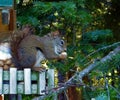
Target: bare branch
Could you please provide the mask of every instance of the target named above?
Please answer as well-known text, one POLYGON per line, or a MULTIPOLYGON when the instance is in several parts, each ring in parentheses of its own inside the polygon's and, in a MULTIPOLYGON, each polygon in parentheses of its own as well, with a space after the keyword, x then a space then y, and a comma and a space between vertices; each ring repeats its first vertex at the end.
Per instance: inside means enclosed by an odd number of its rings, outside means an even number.
POLYGON ((78 81, 79 79, 81 84, 82 80, 82 78, 87 74, 92 71, 96 66, 97 68, 97 65, 101 64, 99 63, 104 63, 109 60, 113 60, 111 59, 116 55, 120 53, 120 47, 117 47, 117 48, 110 52, 107 56, 103 57, 100 61, 95 62, 92 64, 91 64, 83 70, 81 72, 77 73, 71 77, 68 81, 64 83, 63 87, 58 88, 54 89, 51 90, 48 95, 46 95, 42 97, 38 97, 33 99, 34 100, 43 100, 51 95, 56 94, 58 94, 62 92, 70 87, 71 86, 66 84, 73 84, 74 83, 74 79, 75 81, 77 77, 78 81))
POLYGON ((117 47, 117 48, 110 52, 107 56, 103 57, 100 61, 94 62, 94 63, 90 65, 79 73, 79 78, 81 78, 87 74, 92 70, 100 63, 104 63, 109 60, 110 60, 116 55, 119 53, 120 53, 120 47, 117 47))

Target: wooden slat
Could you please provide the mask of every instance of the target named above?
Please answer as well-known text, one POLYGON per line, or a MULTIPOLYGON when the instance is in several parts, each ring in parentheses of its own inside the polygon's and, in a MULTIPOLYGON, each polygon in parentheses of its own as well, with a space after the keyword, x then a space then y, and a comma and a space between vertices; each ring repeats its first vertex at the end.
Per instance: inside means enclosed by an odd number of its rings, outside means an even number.
POLYGON ((38 94, 37 91, 37 87, 38 89, 37 84, 32 84, 32 94, 38 94))
MULTIPOLYGON (((24 71, 20 70, 18 70, 17 73, 17 81, 23 81, 24 79, 24 71)), ((38 73, 32 72, 31 75, 32 73, 31 80, 33 81, 37 81, 38 79, 38 73)), ((3 71, 4 73, 4 80, 9 80, 9 71, 3 71)))
POLYGON ((25 89, 25 94, 31 94, 31 69, 26 69, 28 68, 24 69, 24 84, 25 86, 24 85, 25 89))
MULTIPOLYGON (((47 89, 49 90, 53 88, 54 88, 54 69, 48 69, 47 74, 48 83, 47 84, 47 89)), ((53 100, 57 100, 57 96, 58 97, 56 92, 55 94, 54 92, 52 99, 53 100)))
POLYGON ((37 81, 38 80, 38 76, 39 76, 38 72, 32 72, 31 80, 33 81, 37 81))
MULTIPOLYGON (((20 70, 18 70, 17 73, 17 81, 23 81, 24 79, 24 71, 20 70)), ((39 73, 37 72, 32 72, 31 75, 31 80, 33 81, 37 81, 39 79, 38 75, 39 77, 39 73)), ((3 71, 3 80, 9 80, 9 75, 10 75, 9 71, 3 71)))
POLYGON ((17 85, 18 94, 23 94, 24 92, 24 84, 21 84, 21 83, 17 85))
POLYGON ((19 81, 23 81, 24 79, 24 72, 20 70, 18 71, 17 72, 17 80, 19 81))
POLYGON ((17 92, 17 69, 15 68, 10 68, 10 94, 16 94, 17 92))
POLYGON ((9 71, 3 71, 3 80, 9 80, 9 71))
POLYGON ((54 69, 49 69, 47 72, 48 84, 47 82, 48 86, 48 89, 50 89, 54 87, 54 69))
POLYGON ((9 94, 9 84, 3 84, 3 94, 9 94))
POLYGON ((46 89, 47 89, 50 89, 54 87, 54 69, 49 69, 48 72, 41 72, 43 73, 33 72, 31 74, 31 69, 27 68, 23 70, 25 71, 19 70, 18 72, 16 68, 10 68, 10 71, 4 71, 2 70, 4 69, 0 68, 0 94, 3 94, 1 93, 6 94, 38 94, 43 95, 46 93, 42 91, 46 89), (37 83, 32 83, 32 81, 38 81, 38 85, 37 83), (46 82, 46 74, 47 76, 48 82, 47 84, 46 82), (47 88, 46 87, 46 83, 47 85, 47 88), (2 82, 4 81, 5 83, 2 82))
MULTIPOLYGON (((37 84, 33 84, 31 85, 32 87, 31 86, 32 91, 31 89, 31 94, 38 94, 38 92, 37 87, 38 89, 37 84)), ((20 85, 19 83, 17 87, 18 89, 18 94, 24 94, 24 85, 20 83, 20 85)))
POLYGON ((43 73, 39 73, 39 86, 38 84, 39 88, 39 94, 45 94, 45 93, 41 91, 45 90, 46 85, 45 72, 41 72, 43 73))
POLYGON ((3 70, 0 66, 0 94, 2 94, 3 84, 3 70))

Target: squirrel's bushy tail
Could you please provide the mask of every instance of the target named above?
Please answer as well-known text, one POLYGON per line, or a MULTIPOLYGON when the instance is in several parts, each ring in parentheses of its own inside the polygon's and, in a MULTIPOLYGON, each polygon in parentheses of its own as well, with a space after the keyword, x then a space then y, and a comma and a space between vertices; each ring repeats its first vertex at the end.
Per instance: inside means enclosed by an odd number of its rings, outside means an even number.
POLYGON ((31 26, 27 25, 20 30, 16 31, 11 35, 11 39, 10 43, 11 51, 12 61, 15 65, 16 68, 17 66, 17 68, 21 66, 19 62, 20 62, 19 55, 18 49, 19 51, 21 41, 28 36, 32 35, 34 32, 34 30, 31 26))

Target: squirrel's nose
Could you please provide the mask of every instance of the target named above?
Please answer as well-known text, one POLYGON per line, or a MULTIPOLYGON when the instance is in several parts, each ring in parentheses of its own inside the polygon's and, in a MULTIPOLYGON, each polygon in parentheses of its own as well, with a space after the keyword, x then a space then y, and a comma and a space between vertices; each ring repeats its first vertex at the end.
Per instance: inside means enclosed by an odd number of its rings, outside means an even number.
POLYGON ((64 48, 64 52, 67 52, 67 48, 64 48))

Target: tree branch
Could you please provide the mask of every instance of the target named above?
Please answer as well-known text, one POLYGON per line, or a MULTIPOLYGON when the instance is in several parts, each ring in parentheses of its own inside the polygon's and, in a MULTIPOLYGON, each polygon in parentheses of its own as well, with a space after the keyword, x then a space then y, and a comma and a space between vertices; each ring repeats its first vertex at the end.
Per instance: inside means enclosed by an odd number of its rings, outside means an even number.
POLYGON ((110 45, 100 48, 93 52, 87 55, 81 62, 82 62, 89 57, 98 52, 102 50, 108 49, 109 48, 120 45, 120 42, 115 42, 117 43, 114 43, 110 45))
POLYGON ((57 94, 61 93, 62 92, 70 87, 71 86, 67 84, 71 84, 75 82, 73 81, 75 81, 77 77, 78 81, 79 79, 81 83, 82 82, 82 78, 87 74, 90 72, 101 63, 105 63, 107 61, 112 60, 112 58, 116 55, 120 53, 120 47, 118 47, 112 51, 106 56, 101 59, 102 60, 96 61, 92 64, 91 64, 83 70, 81 72, 77 73, 71 77, 68 81, 64 83, 63 87, 58 88, 54 89, 53 88, 50 92, 49 90, 49 94, 46 95, 41 97, 34 98, 33 100, 42 100, 50 96, 50 95, 57 94))

